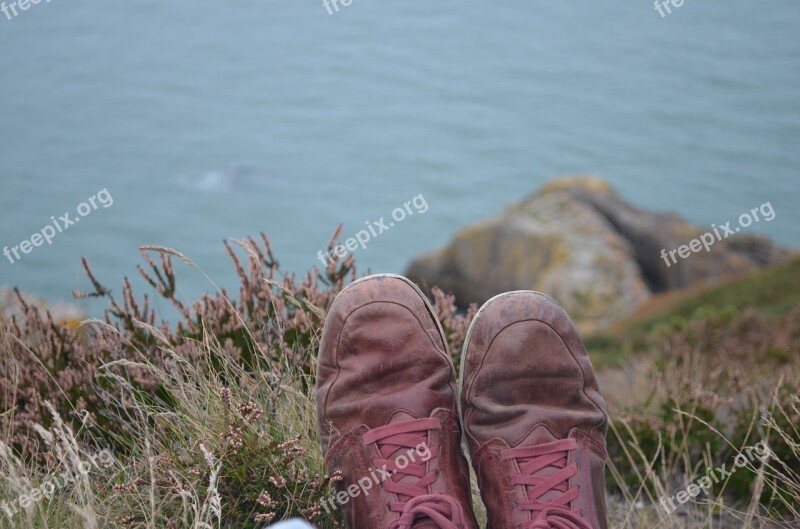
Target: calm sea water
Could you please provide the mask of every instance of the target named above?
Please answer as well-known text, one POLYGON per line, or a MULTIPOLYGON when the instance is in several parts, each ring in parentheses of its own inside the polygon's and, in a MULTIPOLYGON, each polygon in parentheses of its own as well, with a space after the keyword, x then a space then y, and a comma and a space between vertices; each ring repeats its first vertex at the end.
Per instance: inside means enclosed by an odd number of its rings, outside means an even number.
MULTIPOLYGON (((378 271, 401 271, 413 255, 443 245, 459 227, 495 213, 551 178, 568 173, 594 173, 609 179, 625 197, 645 208, 676 211, 703 225, 724 222, 770 200, 777 218, 753 227, 785 244, 800 246, 800 4, 795 0, 709 2, 690 0, 663 19, 649 2, 417 2, 358 0, 331 16, 319 0, 211 2, 198 0, 56 1, 34 5, 10 21, 0 13, 0 246, 13 246, 59 217, 105 187, 114 200, 12 264, 0 255, 0 285, 15 285, 53 300, 68 299, 73 288, 88 288, 78 259, 88 257, 99 279, 118 290, 123 276, 135 276, 139 244, 167 245, 185 252, 222 286, 236 284, 221 240, 268 231, 285 270, 309 270, 337 223, 350 235, 422 193, 429 209, 405 219, 355 253, 362 266, 378 271)), ((180 265, 179 289, 188 300, 211 287, 202 276, 180 265)))

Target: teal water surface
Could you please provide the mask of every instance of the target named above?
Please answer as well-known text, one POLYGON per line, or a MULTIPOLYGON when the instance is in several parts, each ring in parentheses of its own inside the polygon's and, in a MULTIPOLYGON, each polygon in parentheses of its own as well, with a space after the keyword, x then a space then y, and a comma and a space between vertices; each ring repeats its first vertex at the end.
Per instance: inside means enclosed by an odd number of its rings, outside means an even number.
MULTIPOLYGON (((707 2, 689 0, 663 19, 649 2, 415 2, 356 0, 331 16, 319 1, 56 1, 33 5, 10 20, 0 13, 0 247, 17 244, 103 189, 114 199, 13 263, 0 255, 0 285, 15 285, 53 300, 69 299, 72 289, 89 287, 80 269, 80 256, 88 257, 99 279, 118 290, 123 276, 136 276, 137 247, 146 243, 174 247, 194 259, 219 285, 235 286, 235 277, 220 242, 266 231, 285 270, 301 272, 319 263, 317 255, 339 222, 349 236, 422 194, 427 210, 417 210, 355 252, 362 269, 400 272, 413 255, 443 245, 458 228, 497 212, 555 176, 588 172, 605 177, 627 198, 646 209, 673 210, 702 225, 728 221, 768 200, 775 207, 776 219, 752 227, 787 245, 800 246, 800 4, 794 0, 707 2)), ((190 300, 212 286, 200 275, 178 264, 180 296, 190 300)))

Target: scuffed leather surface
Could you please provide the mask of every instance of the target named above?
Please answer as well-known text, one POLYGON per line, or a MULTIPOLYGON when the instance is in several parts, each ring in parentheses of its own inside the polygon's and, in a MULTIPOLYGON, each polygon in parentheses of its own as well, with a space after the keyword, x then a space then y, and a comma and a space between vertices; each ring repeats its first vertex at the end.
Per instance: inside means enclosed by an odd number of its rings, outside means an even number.
POLYGON ((518 472, 514 461, 500 461, 500 451, 510 447, 527 446, 572 437, 578 439, 578 449, 570 453, 571 462, 578 464, 578 474, 570 479, 569 485, 579 487, 581 497, 572 504, 593 528, 607 528, 604 500, 605 435, 607 428, 607 412, 587 353, 571 321, 563 309, 549 297, 538 293, 524 291, 505 294, 492 299, 482 308, 465 345, 461 401, 464 424, 473 464, 477 473, 491 529, 511 529, 530 518, 530 513, 515 509, 515 502, 523 498, 523 488, 510 486, 505 477, 518 472))

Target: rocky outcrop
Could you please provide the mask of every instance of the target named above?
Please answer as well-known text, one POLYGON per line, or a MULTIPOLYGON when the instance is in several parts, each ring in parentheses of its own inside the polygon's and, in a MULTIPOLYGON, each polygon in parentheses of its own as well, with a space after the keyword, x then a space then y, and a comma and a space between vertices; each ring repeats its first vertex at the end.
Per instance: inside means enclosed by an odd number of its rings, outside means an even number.
POLYGON ((507 290, 530 289, 545 292, 559 301, 584 331, 627 317, 641 303, 655 293, 703 282, 715 281, 729 275, 751 271, 790 259, 794 254, 762 237, 738 233, 684 258, 676 257, 677 263, 663 257, 662 250, 669 251, 688 244, 709 230, 692 225, 674 214, 662 214, 643 211, 625 202, 604 180, 594 177, 569 177, 550 182, 535 194, 509 207, 499 215, 461 230, 446 247, 414 259, 407 272, 408 277, 427 288, 437 286, 456 295, 458 304, 481 303, 496 294, 507 290))

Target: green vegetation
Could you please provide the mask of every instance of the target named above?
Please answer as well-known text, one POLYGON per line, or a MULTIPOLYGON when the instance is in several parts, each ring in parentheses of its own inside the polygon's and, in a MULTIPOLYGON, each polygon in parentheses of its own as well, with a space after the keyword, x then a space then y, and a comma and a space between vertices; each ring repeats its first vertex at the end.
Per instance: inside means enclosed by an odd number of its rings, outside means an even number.
POLYGON ((657 297, 631 317, 604 330, 586 337, 584 341, 596 367, 600 368, 613 365, 634 355, 646 347, 645 338, 648 332, 661 327, 678 327, 694 316, 709 311, 734 311, 750 308, 761 314, 772 317, 783 315, 800 305, 800 258, 788 263, 743 277, 731 279, 709 286, 701 286, 670 293, 657 297))
MULTIPOLYGON (((177 266, 195 266, 187 257, 169 248, 143 247, 139 271, 159 297, 171 303, 182 317, 174 324, 160 321, 149 296, 136 296, 127 278, 117 297, 83 263, 94 290, 77 295, 106 298, 109 308, 103 319, 82 322, 55 319, 48 311, 21 299, 18 315, 0 321, 0 527, 37 529, 154 528, 255 528, 291 516, 305 516, 323 529, 341 527, 341 513, 322 511, 319 503, 339 477, 326 475, 319 446, 311 391, 320 330, 334 296, 357 275, 351 258, 298 278, 281 275, 266 237, 225 246, 241 283, 237 297, 220 290, 192 303, 176 299, 177 266), (106 449, 117 459, 113 467, 81 473, 81 466, 106 449), (43 495, 42 490, 66 472, 75 478, 43 495)), ((665 300, 613 330, 586 340, 595 361, 604 367, 598 375, 611 413, 609 503, 613 528, 787 527, 800 516, 800 435, 796 426, 800 421, 800 302, 800 261, 759 275, 665 300), (657 502, 681 490, 711 467, 730 463, 743 448, 764 441, 775 457, 739 470, 729 479, 669 515, 657 502)), ((444 327, 456 364, 474 309, 458 315, 451 296, 434 289, 434 307, 444 327)))

